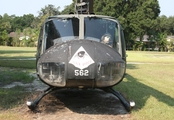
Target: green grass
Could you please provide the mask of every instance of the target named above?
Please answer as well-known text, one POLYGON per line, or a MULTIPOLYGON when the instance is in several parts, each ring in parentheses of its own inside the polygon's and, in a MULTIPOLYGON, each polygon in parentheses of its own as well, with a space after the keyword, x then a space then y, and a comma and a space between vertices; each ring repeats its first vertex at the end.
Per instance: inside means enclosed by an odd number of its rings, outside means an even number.
POLYGON ((25 88, 23 87, 18 86, 8 89, 0 88, 0 96, 1 100, 0 105, 0 111, 3 110, 11 109, 12 108, 16 107, 21 104, 23 104, 23 103, 25 99, 29 94, 29 92, 26 92, 25 88))
POLYGON ((174 55, 173 53, 145 52, 127 52, 128 56, 134 56, 134 58, 128 58, 127 75, 123 81, 119 85, 115 86, 115 89, 121 91, 129 100, 133 100, 136 102, 136 106, 132 111, 131 116, 132 114, 132 119, 143 120, 170 120, 174 119, 174 65, 174 55), (157 59, 153 56, 159 56, 161 57, 157 59), (168 58, 170 55, 170 59, 165 59, 168 58), (143 64, 139 64, 140 61, 143 64), (129 65, 130 62, 134 62, 130 64, 129 65))
POLYGON ((0 71, 0 87, 3 86, 10 84, 14 82, 21 82, 25 84, 27 83, 31 83, 34 79, 34 77, 30 75, 29 71, 27 71, 29 70, 25 71, 22 69, 17 69, 5 68, 1 68, 0 71))
POLYGON ((170 63, 174 62, 174 54, 173 52, 169 53, 163 52, 145 52, 131 51, 127 51, 127 56, 128 54, 127 61, 130 62, 144 62, 159 63, 170 63))
POLYGON ((10 58, 10 59, 14 58, 12 59, 28 58, 34 58, 36 53, 36 47, 12 47, 0 46, 0 59, 6 59, 10 58))
POLYGON ((22 68, 35 69, 36 67, 36 62, 35 60, 30 60, 31 57, 33 59, 35 58, 36 50, 36 48, 34 47, 8 47, 0 46, 0 67, 9 67, 22 68), (29 60, 27 60, 28 58, 29 60))
POLYGON ((16 68, 20 68, 35 69, 36 67, 36 61, 34 60, 0 60, 0 67, 7 67, 16 68))
POLYGON ((6 88, 1 88, 8 84, 12 84, 14 82, 21 82, 25 84, 27 83, 31 83, 35 78, 30 75, 29 76, 30 72, 34 72, 36 70, 32 70, 36 68, 36 61, 34 60, 24 60, 30 58, 35 58, 36 48, 20 47, 8 47, 0 46, 0 111, 3 110, 13 108, 21 104, 23 101, 29 94, 25 89, 24 87, 17 86, 13 88, 8 89, 6 88))

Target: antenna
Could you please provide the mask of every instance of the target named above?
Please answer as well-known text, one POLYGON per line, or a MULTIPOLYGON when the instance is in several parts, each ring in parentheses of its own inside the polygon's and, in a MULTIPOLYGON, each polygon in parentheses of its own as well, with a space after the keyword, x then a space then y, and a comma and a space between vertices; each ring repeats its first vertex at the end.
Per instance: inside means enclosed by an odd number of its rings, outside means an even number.
POLYGON ((75 9, 76 13, 79 14, 88 14, 93 13, 93 0, 76 0, 75 9))

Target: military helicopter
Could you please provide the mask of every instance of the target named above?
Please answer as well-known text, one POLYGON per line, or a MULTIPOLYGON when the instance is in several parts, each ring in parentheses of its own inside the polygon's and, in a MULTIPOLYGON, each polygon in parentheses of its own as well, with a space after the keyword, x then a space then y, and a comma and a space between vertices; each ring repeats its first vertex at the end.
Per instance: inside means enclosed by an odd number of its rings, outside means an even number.
POLYGON ((88 88, 94 88, 101 89, 108 92, 112 93, 118 97, 128 111, 136 104, 133 102, 129 102, 122 96, 120 92, 114 90, 112 87, 116 85, 122 81, 124 77, 126 69, 126 55, 125 42, 123 30, 121 26, 118 21, 114 18, 109 16, 97 15, 93 14, 93 0, 77 0, 75 6, 76 14, 72 13, 65 15, 52 16, 47 18, 41 28, 38 43, 36 58, 37 69, 37 74, 41 81, 50 86, 44 92, 33 101, 27 101, 27 105, 29 109, 34 110, 42 98, 49 93, 58 89, 67 88, 69 89, 74 88, 81 88, 79 89, 88 88))

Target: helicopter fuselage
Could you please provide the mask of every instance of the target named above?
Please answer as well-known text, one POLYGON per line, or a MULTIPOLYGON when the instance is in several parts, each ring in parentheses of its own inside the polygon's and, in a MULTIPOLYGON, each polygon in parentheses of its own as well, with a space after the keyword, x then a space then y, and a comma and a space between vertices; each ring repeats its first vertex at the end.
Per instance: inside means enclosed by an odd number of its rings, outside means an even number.
POLYGON ((123 31, 121 26, 117 20, 113 18, 108 16, 94 15, 86 15, 75 14, 71 15, 61 15, 48 18, 43 25, 41 29, 39 38, 36 59, 37 57, 37 73, 39 77, 42 81, 50 86, 58 87, 63 88, 63 87, 70 88, 74 87, 87 88, 97 88, 110 87, 115 85, 119 83, 123 78, 125 73, 126 67, 126 60, 125 43, 123 31))

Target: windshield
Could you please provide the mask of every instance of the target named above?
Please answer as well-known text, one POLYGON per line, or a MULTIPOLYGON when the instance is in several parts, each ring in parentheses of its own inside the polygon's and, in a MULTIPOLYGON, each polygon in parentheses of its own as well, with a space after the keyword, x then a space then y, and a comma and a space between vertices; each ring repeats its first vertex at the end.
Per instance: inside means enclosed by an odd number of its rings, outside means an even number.
MULTIPOLYGON (((118 36, 118 27, 117 23, 113 20, 108 19, 104 18, 90 17, 85 17, 84 22, 84 31, 80 31, 83 32, 84 32, 84 39, 89 40, 97 41, 98 42, 109 45, 109 46, 114 48, 118 48, 119 41, 118 36)), ((56 18, 51 20, 46 23, 45 28, 45 29, 46 49, 50 48, 49 47, 58 43, 59 44, 63 42, 70 41, 70 40, 79 39, 79 18, 72 17, 74 18, 56 18)))
POLYGON ((118 26, 116 22, 108 19, 100 18, 92 17, 94 18, 85 18, 85 39, 89 39, 94 38, 100 42, 105 43, 103 44, 107 44, 112 47, 116 47, 116 45, 117 45, 119 41, 118 36, 118 26))
POLYGON ((68 40, 70 40, 77 39, 79 35, 79 19, 77 18, 59 18, 51 20, 50 21, 46 23, 45 29, 46 33, 45 36, 46 34, 46 40, 47 42, 46 49, 55 44, 60 42, 64 42, 68 40))

